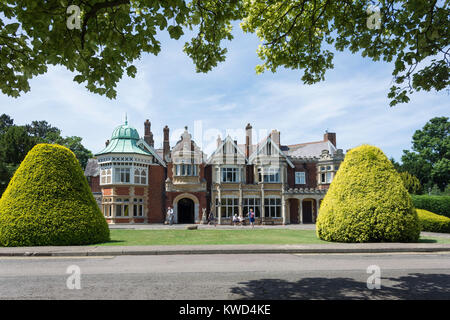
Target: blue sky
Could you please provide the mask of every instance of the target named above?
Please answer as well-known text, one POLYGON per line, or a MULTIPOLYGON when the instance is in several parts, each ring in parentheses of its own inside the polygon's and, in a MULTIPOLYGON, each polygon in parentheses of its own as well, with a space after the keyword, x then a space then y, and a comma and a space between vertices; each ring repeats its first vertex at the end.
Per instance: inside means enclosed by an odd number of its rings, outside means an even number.
POLYGON ((256 76, 255 66, 261 62, 255 53, 259 42, 256 36, 243 33, 239 28, 234 28, 235 39, 227 45, 229 51, 226 61, 207 74, 197 74, 190 59, 182 52, 183 43, 189 39, 187 35, 177 42, 161 34, 162 50, 158 56, 146 55, 137 63, 138 73, 135 79, 124 77, 119 84, 117 99, 113 100, 90 93, 83 86, 72 81, 74 75, 62 67, 50 67, 48 73, 31 80, 31 91, 16 100, 0 94, 0 113, 10 114, 17 124, 29 123, 34 120, 44 120, 61 129, 64 136, 82 136, 84 145, 95 153, 100 151, 116 126, 122 123, 127 112, 129 124, 137 128, 142 136, 144 119, 150 119, 157 149, 162 146, 162 129, 167 124, 171 130, 171 147, 178 140, 186 124, 197 142, 208 155, 214 151, 217 135, 230 135, 243 143, 243 130, 247 123, 251 123, 254 130, 254 141, 272 129, 280 130, 282 145, 321 140, 325 131, 336 132, 338 148, 347 149, 366 143, 378 146, 389 156, 399 160, 403 149, 410 149, 412 134, 434 116, 450 116, 448 92, 423 92, 412 95, 410 103, 390 108, 387 94, 392 81, 390 64, 375 62, 347 52, 335 54, 335 68, 326 73, 326 81, 313 85, 305 85, 300 81, 301 71, 280 69, 276 74, 268 72, 256 76))

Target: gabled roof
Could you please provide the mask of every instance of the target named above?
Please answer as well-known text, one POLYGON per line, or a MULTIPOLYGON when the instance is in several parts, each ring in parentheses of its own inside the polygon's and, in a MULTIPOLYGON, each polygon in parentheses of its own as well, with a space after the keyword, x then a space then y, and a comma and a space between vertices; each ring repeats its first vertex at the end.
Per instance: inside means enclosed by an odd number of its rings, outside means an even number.
POLYGON ((181 159, 187 159, 193 157, 196 163, 203 163, 206 158, 206 155, 195 142, 192 138, 191 134, 189 134, 187 126, 186 126, 184 131, 179 140, 172 149, 170 153, 170 158, 172 162, 177 161, 181 159))
POLYGON ((323 150, 329 151, 330 155, 334 155, 338 149, 329 141, 318 141, 320 142, 305 143, 301 144, 291 145, 285 146, 286 152, 288 156, 297 157, 320 157, 323 150))
POLYGON ((207 161, 206 164, 209 164, 214 157, 216 155, 222 151, 223 150, 223 146, 227 143, 231 143, 232 145, 244 159, 247 164, 248 160, 245 155, 244 153, 239 146, 239 145, 236 144, 232 138, 228 135, 216 149, 211 155, 207 161))
POLYGON ((288 157, 278 146, 275 142, 274 144, 272 140, 269 135, 263 142, 258 145, 258 147, 255 152, 254 152, 251 154, 248 160, 251 164, 255 159, 261 152, 262 149, 266 146, 268 142, 271 142, 271 144, 278 153, 280 155, 285 158, 286 162, 293 168, 295 167, 291 160, 288 157))
POLYGON ((144 139, 140 139, 137 143, 138 146, 141 146, 148 150, 150 154, 154 156, 155 158, 162 166, 166 167, 166 163, 165 162, 162 158, 157 152, 154 148, 147 144, 144 139))
POLYGON ((85 169, 84 174, 87 177, 94 177, 99 176, 99 167, 97 159, 93 158, 90 159, 89 158, 85 169))

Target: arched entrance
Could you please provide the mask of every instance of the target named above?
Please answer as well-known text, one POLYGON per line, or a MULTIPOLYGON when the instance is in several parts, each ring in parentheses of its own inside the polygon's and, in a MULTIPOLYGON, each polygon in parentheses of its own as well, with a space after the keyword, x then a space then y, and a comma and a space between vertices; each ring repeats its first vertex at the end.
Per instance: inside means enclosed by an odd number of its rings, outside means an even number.
POLYGON ((183 198, 178 201, 177 207, 178 219, 178 223, 194 223, 194 210, 195 204, 194 206, 194 201, 188 198, 183 198))

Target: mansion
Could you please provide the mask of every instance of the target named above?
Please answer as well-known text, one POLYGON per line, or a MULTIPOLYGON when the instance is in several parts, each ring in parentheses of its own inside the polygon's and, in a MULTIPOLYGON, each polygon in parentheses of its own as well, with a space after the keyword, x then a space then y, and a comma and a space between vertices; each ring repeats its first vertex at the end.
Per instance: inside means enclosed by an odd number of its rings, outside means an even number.
POLYGON ((326 132, 322 141, 285 145, 281 144, 279 131, 274 130, 262 140, 254 144, 252 140, 252 127, 249 123, 245 128, 245 140, 242 145, 228 136, 224 139, 217 137, 217 149, 208 157, 197 145, 186 127, 178 142, 171 149, 169 141, 169 126, 163 128, 163 149, 155 149, 150 120, 144 122, 144 137, 140 137, 136 129, 128 125, 127 121, 114 130, 104 149, 88 162, 85 173, 94 194, 108 223, 161 223, 165 222, 167 209, 170 205, 174 209, 175 223, 205 223, 210 212, 214 212, 218 224, 230 224, 234 214, 246 218, 250 209, 254 210, 256 224, 283 224, 314 223, 322 200, 344 156, 343 151, 336 148, 336 133, 326 132))

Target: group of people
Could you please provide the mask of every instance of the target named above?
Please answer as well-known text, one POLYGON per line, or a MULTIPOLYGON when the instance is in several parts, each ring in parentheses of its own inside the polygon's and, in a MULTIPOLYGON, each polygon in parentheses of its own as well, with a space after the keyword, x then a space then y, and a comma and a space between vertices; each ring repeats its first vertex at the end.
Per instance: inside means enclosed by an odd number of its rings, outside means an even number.
MULTIPOLYGON (((167 216, 166 218, 167 224, 172 225, 174 221, 174 212, 173 208, 169 205, 167 212, 167 216)), ((208 225, 214 224, 215 228, 217 226, 217 222, 213 210, 211 210, 208 217, 208 225)), ((244 219, 242 216, 238 216, 236 213, 233 217, 232 221, 234 226, 238 224, 243 225, 244 219)), ((250 224, 253 229, 254 225, 255 219, 255 214, 251 208, 248 214, 250 224)))

